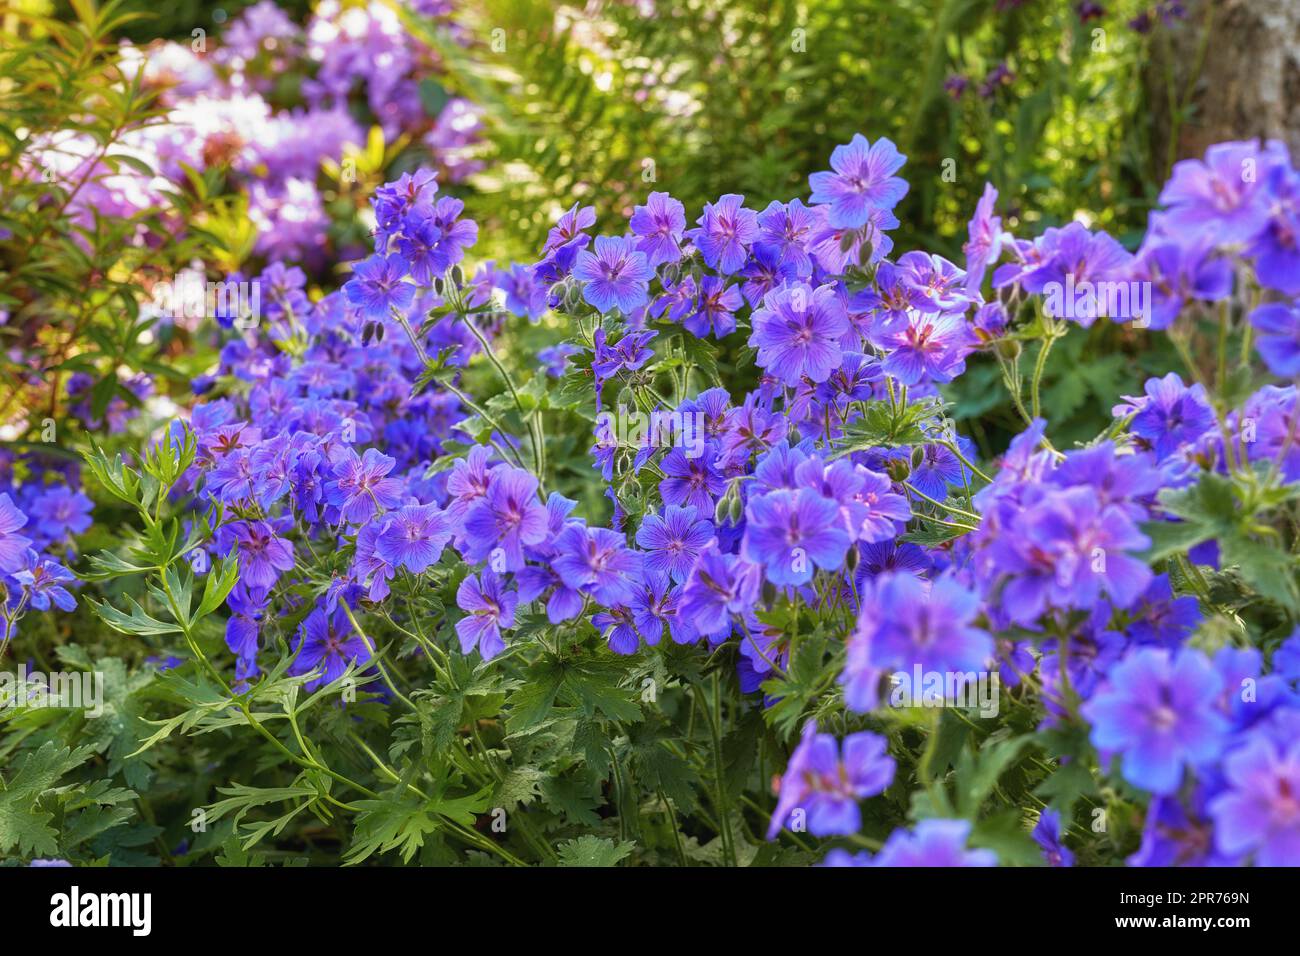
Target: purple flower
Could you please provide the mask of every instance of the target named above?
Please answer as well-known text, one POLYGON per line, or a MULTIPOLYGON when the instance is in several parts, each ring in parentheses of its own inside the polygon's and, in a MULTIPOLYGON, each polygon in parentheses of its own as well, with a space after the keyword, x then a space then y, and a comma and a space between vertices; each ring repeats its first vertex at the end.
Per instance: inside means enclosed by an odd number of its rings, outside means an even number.
POLYGON ((999 301, 993 301, 982 306, 977 310, 972 318, 971 322, 977 336, 982 340, 990 341, 1001 337, 1010 323, 1010 319, 1004 306, 999 301))
POLYGON ((924 495, 941 501, 946 498, 948 486, 962 481, 965 471, 960 461, 950 448, 943 445, 928 443, 921 446, 920 460, 912 469, 907 481, 924 495))
POLYGON ((985 99, 991 99, 1000 87, 1010 85, 1015 79, 1015 75, 1010 69, 1005 61, 1001 61, 986 75, 978 90, 980 96, 985 99))
MULTIPOLYGON (((949 574, 927 582, 909 573, 882 573, 862 593, 857 627, 848 643, 868 649, 866 657, 856 662, 857 669, 868 668, 911 673, 918 667, 925 672, 964 674, 983 671, 993 654, 994 646, 989 634, 971 624, 980 609, 979 596, 949 574)), ((847 671, 842 681, 849 683, 855 675, 847 671)))
POLYGON ((1131 280, 1150 283, 1150 302, 1143 318, 1145 327, 1155 330, 1167 329, 1174 322, 1189 300, 1220 301, 1232 293, 1233 285, 1233 265, 1228 258, 1211 255, 1202 242, 1192 245, 1149 232, 1147 241, 1132 262, 1130 272, 1131 280))
POLYGON ((470 575, 461 582, 457 592, 457 606, 468 613, 455 625, 462 653, 467 654, 476 647, 485 661, 490 661, 506 647, 500 631, 513 627, 517 596, 515 592, 506 590, 500 577, 490 569, 484 571, 481 577, 470 575))
POLYGON ((663 294, 656 298, 649 309, 650 315, 658 319, 666 311, 672 321, 680 321, 695 311, 695 304, 698 290, 694 279, 688 275, 675 284, 666 281, 662 282, 663 294))
POLYGON ((697 221, 699 228, 691 230, 688 234, 699 249, 706 265, 725 275, 734 274, 743 266, 748 253, 748 247, 759 238, 760 233, 756 213, 743 207, 744 196, 736 194, 725 194, 715 203, 706 203, 702 215, 697 221))
POLYGON ((789 281, 797 279, 797 270, 793 265, 782 261, 778 246, 766 243, 758 243, 753 246, 750 258, 740 273, 744 278, 741 288, 745 300, 752 308, 757 307, 765 295, 789 281))
POLYGON ((616 307, 627 314, 648 302, 648 282, 654 275, 644 253, 637 251, 634 241, 623 237, 598 236, 595 240, 595 252, 584 250, 579 253, 573 271, 574 277, 584 282, 583 293, 584 299, 600 312, 608 312, 616 307))
POLYGON ((756 217, 761 231, 759 242, 763 248, 772 249, 777 255, 778 265, 791 267, 794 275, 807 278, 812 272, 812 262, 807 250, 816 222, 816 217, 799 199, 783 204, 775 200, 756 217))
POLYGON ((905 196, 908 190, 907 181, 893 175, 907 160, 889 139, 883 137, 872 144, 862 134, 855 134, 849 144, 835 146, 829 163, 834 171, 815 172, 808 178, 812 191, 811 202, 815 204, 829 204, 829 225, 834 228, 857 229, 867 225, 873 210, 890 210, 905 196))
POLYGON ((682 320, 683 326, 699 339, 711 333, 717 338, 723 338, 735 331, 736 323, 732 313, 743 305, 742 293, 735 285, 727 286, 725 278, 707 275, 701 279, 698 296, 694 302, 694 310, 682 320))
MULTIPOLYGON (((1044 308, 1049 316, 1074 318, 1088 328, 1096 318, 1108 314, 1110 300, 1099 293, 1096 284, 1104 281, 1126 279, 1133 262, 1133 256, 1105 232, 1091 233, 1082 223, 1072 222, 1065 227, 1048 229, 1038 241, 1043 258, 1042 263, 1023 277, 1022 284, 1028 293, 1047 293, 1044 308)), ((1109 316, 1113 318, 1138 318, 1134 314, 1109 316)), ((1129 311, 1133 313, 1133 303, 1129 302, 1129 311)))
POLYGON ((671 586, 669 576, 647 570, 643 577, 643 585, 637 588, 629 607, 636 630, 645 640, 648 645, 657 645, 662 637, 664 625, 668 626, 670 635, 675 643, 684 644, 693 642, 696 638, 679 614, 681 588, 671 586))
POLYGON ((855 834, 862 826, 858 801, 883 792, 893 780, 896 764, 887 752, 887 740, 869 731, 847 735, 840 746, 833 735, 818 733, 815 720, 805 724, 800 742, 792 755, 781 781, 778 804, 773 812, 767 838, 772 841, 792 815, 801 812, 807 831, 818 837, 855 834))
POLYGON ((898 280, 907 292, 909 301, 913 308, 925 313, 952 312, 963 312, 977 298, 968 292, 965 287, 966 273, 954 264, 943 257, 922 252, 909 252, 901 257, 897 262, 898 280))
POLYGON ((780 490, 752 497, 746 509, 747 523, 741 551, 748 560, 764 566, 767 579, 776 585, 800 585, 812 580, 814 565, 830 572, 841 567, 851 541, 837 503, 808 488, 797 491, 780 490))
POLYGON ((1091 740, 1100 751, 1121 754, 1123 777, 1134 785, 1161 795, 1172 794, 1181 785, 1184 768, 1204 766, 1218 758, 1224 746, 1228 722, 1211 704, 1222 690, 1222 679, 1200 650, 1184 649, 1175 656, 1164 648, 1141 648, 1131 651, 1110 670, 1106 684, 1083 706, 1083 715, 1092 723, 1091 740))
POLYGON ((450 524, 443 512, 434 505, 409 504, 388 515, 385 528, 376 538, 376 553, 391 567, 403 566, 417 575, 439 561, 444 547, 452 537, 450 524))
POLYGON ((547 375, 554 377, 561 377, 567 372, 569 365, 569 357, 580 353, 584 350, 576 344, 567 342, 545 347, 538 351, 537 357, 547 375))
POLYGON ((1203 619, 1198 599, 1193 595, 1174 596, 1168 575, 1160 575, 1154 578, 1139 602, 1129 609, 1131 620, 1127 629, 1128 634, 1137 644, 1160 645, 1176 649, 1194 632, 1203 619))
POLYGON ((1220 852, 1234 857, 1254 853, 1254 865, 1272 867, 1300 867, 1300 742, 1281 743, 1258 735, 1229 755, 1224 762, 1227 790, 1209 802, 1208 810, 1215 823, 1215 842, 1220 852))
POLYGON ((1261 286, 1290 295, 1300 294, 1300 173, 1286 165, 1277 165, 1272 171, 1268 185, 1271 201, 1269 205, 1269 217, 1263 229, 1245 251, 1255 259, 1255 272, 1261 286))
POLYGON ((401 501, 402 484, 398 479, 386 477, 396 464, 396 460, 372 448, 366 450, 362 457, 350 448, 342 448, 335 456, 332 469, 334 478, 326 487, 326 497, 329 503, 339 508, 342 520, 350 524, 364 524, 380 510, 396 507, 401 501))
POLYGON ((684 233, 686 223, 684 205, 664 192, 654 192, 649 195, 646 205, 635 207, 629 221, 629 228, 639 238, 635 247, 646 256, 648 266, 652 269, 663 264, 675 262, 682 258, 678 243, 684 233))
POLYGON ((458 218, 464 207, 463 201, 445 196, 437 199, 427 218, 415 219, 413 226, 408 225, 405 236, 398 240, 397 246, 403 260, 409 264, 411 277, 418 283, 427 286, 463 258, 465 248, 473 245, 477 239, 478 227, 472 220, 462 220, 458 218))
POLYGON ((1156 797, 1151 800, 1147 811, 1141 846, 1127 861, 1128 866, 1154 867, 1179 866, 1241 866, 1240 857, 1222 855, 1215 850, 1213 825, 1205 816, 1202 796, 1198 793, 1193 793, 1193 806, 1188 807, 1180 797, 1156 797))
POLYGON ((1214 427, 1215 417, 1206 396, 1204 386, 1199 383, 1186 387, 1177 373, 1170 373, 1164 377, 1148 379, 1145 386, 1146 399, 1131 399, 1131 408, 1136 411, 1130 427, 1134 433, 1148 442, 1159 460, 1165 459, 1183 445, 1193 443, 1214 427))
POLYGON ((523 546, 540 544, 548 536, 548 517, 546 508, 537 498, 538 479, 523 469, 503 465, 490 473, 487 494, 470 506, 464 517, 464 555, 472 561, 482 561, 499 548, 503 559, 501 567, 494 564, 493 571, 520 571, 524 565, 523 546))
POLYGON ((997 865, 997 856, 993 851, 985 849, 966 849, 972 825, 967 820, 934 818, 920 821, 912 831, 896 830, 891 835, 873 861, 875 866, 886 867, 991 867, 997 865))
POLYGON ((500 287, 506 292, 506 308, 512 315, 525 316, 532 322, 537 322, 547 311, 547 291, 537 279, 531 267, 513 263, 508 272, 496 272, 496 279, 500 287))
POLYGON ((35 552, 28 551, 28 567, 14 573, 13 578, 27 593, 29 603, 33 608, 43 611, 48 610, 52 603, 63 611, 73 611, 77 605, 75 599, 65 586, 76 581, 75 576, 58 562, 37 556, 35 552))
POLYGON ((965 358, 979 343, 961 314, 931 314, 909 313, 906 327, 895 333, 875 336, 877 344, 890 350, 883 363, 884 371, 906 386, 916 385, 928 380, 937 383, 947 383, 965 370, 965 358))
MULTIPOLYGON (((633 613, 629 607, 617 606, 608 611, 601 611, 592 616, 591 623, 606 640, 612 652, 621 655, 629 655, 636 652, 640 643, 640 636, 635 625, 633 613)), ((652 644, 657 642, 657 637, 655 641, 647 641, 652 644)))
POLYGON ((687 454, 688 450, 679 446, 673 447, 662 459, 659 466, 665 477, 659 484, 660 495, 666 505, 689 505, 706 514, 712 514, 716 497, 726 490, 727 480, 714 464, 717 457, 717 447, 710 441, 705 447, 704 453, 693 457, 687 454))
POLYGON ((644 559, 646 573, 666 575, 679 584, 685 580, 700 552, 713 539, 713 528, 711 522, 698 517, 697 508, 667 505, 662 516, 654 514, 646 515, 636 535, 636 543, 647 552, 644 559))
POLYGON ((248 586, 254 588, 272 588, 279 578, 280 572, 292 570, 294 566, 294 549, 292 543, 278 536, 276 529, 270 521, 234 521, 222 527, 219 532, 219 539, 228 554, 232 548, 238 548, 240 579, 248 586))
POLYGON ((1121 507, 1101 504, 1096 491, 1089 487, 1077 487, 1050 494, 1022 509, 1006 532, 995 539, 992 553, 999 571, 1009 576, 1002 591, 1003 608, 1013 622, 1030 624, 1048 607, 1086 609, 1095 606, 1103 592, 1119 607, 1130 607, 1146 589, 1153 576, 1146 564, 1124 552, 1147 548, 1150 540, 1138 530, 1131 516, 1121 507))
POLYGON ((34 498, 27 510, 42 535, 51 540, 59 540, 68 535, 78 535, 84 533, 92 524, 90 513, 94 505, 88 496, 61 484, 47 489, 34 498))
POLYGON ((1166 228, 1171 235, 1195 235, 1210 229, 1221 244, 1245 241, 1255 237, 1265 225, 1268 211, 1266 190, 1262 187, 1270 178, 1269 173, 1274 166, 1287 164, 1287 149, 1280 141, 1269 141, 1263 148, 1255 141, 1221 142, 1208 148, 1203 160, 1190 159, 1177 162, 1159 197, 1160 202, 1167 207, 1166 228))
POLYGON ((722 435, 718 457, 730 464, 735 463, 744 464, 752 454, 760 454, 786 436, 788 425, 783 417, 759 404, 757 396, 750 392, 742 406, 727 409, 723 418, 722 435))
POLYGON ((891 540, 898 536, 898 522, 905 522, 911 518, 910 504, 904 496, 893 492, 893 486, 888 476, 864 468, 859 471, 863 478, 862 484, 854 496, 863 508, 855 512, 856 539, 869 543, 874 543, 891 540))
POLYGON ((570 524, 555 541, 556 555, 551 564, 566 586, 575 590, 585 590, 606 607, 628 603, 632 600, 641 568, 641 556, 627 548, 625 536, 611 530, 570 524))
POLYGON ((982 284, 987 268, 998 261, 1005 240, 1011 238, 1002 230, 1002 219, 994 214, 998 193, 991 183, 986 183, 974 215, 968 223, 968 242, 963 246, 966 262, 966 287, 969 292, 978 292, 982 284))
POLYGON ((417 216, 428 213, 432 208, 438 188, 435 175, 430 169, 420 169, 412 174, 404 174, 395 181, 384 185, 375 190, 371 198, 378 226, 383 233, 388 234, 395 232, 409 213, 414 212, 417 216))
POLYGON ((725 637, 731 628, 731 617, 751 610, 761 586, 762 568, 737 556, 720 553, 715 543, 703 551, 683 586, 679 616, 697 633, 708 638, 725 637))
POLYGON ((576 240, 582 242, 588 238, 582 232, 594 225, 596 220, 594 207, 582 207, 576 202, 569 210, 565 212, 550 230, 543 249, 543 253, 549 253, 561 247, 568 245, 576 240))
POLYGON ((446 507, 446 512, 454 527, 462 530, 464 516, 475 501, 485 496, 489 487, 492 464, 490 460, 491 452, 485 445, 475 445, 469 449, 465 458, 455 460, 447 480, 447 493, 451 498, 446 507))
POLYGON ((378 321, 388 318, 391 309, 405 310, 411 306, 415 296, 415 286, 403 280, 409 271, 409 265, 400 255, 374 255, 355 266, 352 277, 344 286, 344 293, 349 303, 364 319, 378 321))
POLYGON ((372 655, 369 646, 355 630, 342 607, 330 614, 318 606, 307 616, 300 628, 296 649, 296 656, 289 673, 300 676, 316 670, 321 674, 304 685, 309 691, 330 683, 343 676, 349 663, 361 664, 369 661, 372 655))
POLYGON ((1258 331, 1257 349, 1271 372, 1281 377, 1292 378, 1300 376, 1300 308, 1294 303, 1271 303, 1256 308, 1249 316, 1250 322, 1258 331))
POLYGON ((813 289, 800 282, 771 291, 764 297, 762 307, 755 310, 752 317, 753 332, 748 342, 757 349, 757 364, 768 370, 786 385, 795 385, 805 376, 815 383, 825 382, 844 358, 838 341, 850 330, 843 302, 833 285, 823 285, 813 289))
POLYGON ((27 516, 16 507, 7 493, 0 493, 0 572, 11 572, 19 570, 25 566, 27 550, 32 543, 31 539, 16 533, 18 529, 24 527, 28 520, 27 516))
POLYGON ((1060 867, 1069 867, 1074 865, 1074 854, 1061 841, 1061 821, 1059 813, 1055 810, 1048 808, 1041 812, 1037 823, 1031 832, 1031 836, 1043 851, 1044 860, 1049 866, 1060 867))

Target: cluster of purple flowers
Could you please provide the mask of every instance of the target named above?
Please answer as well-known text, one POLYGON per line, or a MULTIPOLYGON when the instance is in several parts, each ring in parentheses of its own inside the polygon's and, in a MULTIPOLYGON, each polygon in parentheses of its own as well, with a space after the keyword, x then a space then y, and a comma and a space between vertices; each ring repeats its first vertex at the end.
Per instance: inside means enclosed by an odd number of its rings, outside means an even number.
MULTIPOLYGON (((118 150, 137 164, 104 164, 93 137, 61 130, 34 152, 33 173, 81 186, 67 211, 73 222, 91 228, 95 214, 129 217, 162 205, 170 183, 186 184, 186 167, 197 171, 227 163, 243 187, 249 218, 258 228, 256 252, 271 259, 291 259, 323 266, 332 216, 317 181, 323 162, 341 167, 367 144, 366 127, 353 116, 354 89, 365 89, 367 109, 390 143, 405 135, 427 150, 444 181, 460 180, 482 167, 474 153, 483 126, 476 106, 452 96, 431 116, 421 95, 421 84, 443 72, 439 56, 406 28, 397 10, 379 0, 358 5, 331 0, 316 2, 306 23, 300 25, 271 0, 261 0, 234 17, 217 36, 196 29, 193 42, 162 42, 143 49, 124 44, 120 60, 126 76, 141 75, 145 85, 159 90, 166 121, 126 132, 118 150), (277 107, 286 74, 302 74, 300 106, 277 107), (157 172, 151 177, 138 168, 141 163, 157 172)), ((408 3, 414 13, 442 21, 454 39, 462 39, 451 4, 437 0, 408 3)))
POLYGON ((7 454, 0 463, 0 529, 0 627, 0 656, 16 636, 19 619, 29 611, 72 610, 77 606, 73 592, 79 585, 65 564, 77 555, 75 538, 91 528, 92 501, 75 487, 75 476, 52 470, 43 480, 13 481, 13 470, 18 461, 7 454))
MULTIPOLYGON (((1206 650, 1191 642, 1205 611, 1197 597, 1177 591, 1198 568, 1223 564, 1213 540, 1197 543, 1177 579, 1144 560, 1150 523, 1175 520, 1160 497, 1225 471, 1233 455, 1300 479, 1294 387, 1265 387, 1220 421, 1203 387, 1169 374, 1115 406, 1115 427, 1091 445, 1059 453, 1032 420, 987 477, 943 416, 940 387, 961 374, 973 353, 996 350, 1022 307, 1064 283, 1149 281, 1158 288, 1147 326, 1165 328, 1195 302, 1215 302, 1231 291, 1233 269, 1249 269, 1270 300, 1251 315, 1265 362, 1281 375, 1299 364, 1292 214, 1297 173, 1279 144, 1226 144, 1177 167, 1137 253, 1076 222, 1028 241, 1005 230, 990 186, 973 214, 961 264, 919 250, 893 256, 894 207, 906 192, 902 157, 889 141, 853 137, 810 182, 810 196, 756 210, 729 193, 691 217, 678 200, 658 192, 633 211, 626 235, 591 236, 595 211, 576 204, 556 222, 536 263, 467 270, 478 228, 426 169, 405 175, 374 193, 375 247, 340 290, 312 300, 301 271, 275 262, 260 277, 270 302, 258 333, 230 337, 214 378, 220 393, 190 414, 199 452, 182 485, 200 504, 221 503, 226 517, 210 545, 215 555, 239 555, 240 580, 230 595, 227 639, 240 680, 253 680, 280 618, 295 615, 292 670, 318 685, 376 657, 362 621, 376 608, 401 617, 399 594, 431 580, 455 585, 445 633, 486 662, 508 653, 523 621, 588 622, 617 656, 670 642, 733 651, 740 688, 767 707, 791 663, 794 621, 802 609, 828 628, 844 653, 835 688, 850 721, 881 712, 893 673, 996 674, 1041 702, 1043 726, 1082 721, 1106 771, 1151 795, 1144 843, 1132 861, 1300 863, 1300 631, 1266 657, 1255 646, 1206 650), (632 395, 650 414, 700 423, 694 441, 597 441, 591 451, 614 517, 602 527, 555 489, 524 438, 507 433, 464 389, 471 359, 491 359, 508 314, 535 323, 557 312, 567 334, 543 353, 533 375, 587 383, 598 410, 603 390, 632 395), (758 367, 749 393, 675 382, 672 402, 656 389, 657 363, 675 341, 726 340, 758 367), (869 434, 872 412, 912 421, 904 442, 869 434), (323 550, 335 571, 327 578, 302 572, 323 550)), ((890 739, 865 730, 834 737, 809 721, 782 778, 770 836, 789 826, 823 837, 858 833, 862 801, 880 798, 896 775, 890 739)), ((16 504, 0 495, 0 568, 33 606, 72 600, 34 556, 84 530, 86 508, 75 493, 47 489, 16 504)), ((890 835, 876 855, 833 853, 828 865, 992 865, 965 820, 923 819, 890 835)), ((1069 821, 1048 809, 1032 833, 1049 864, 1070 865, 1069 821)), ((1080 324, 1139 317, 1095 312, 1070 316, 1080 324)))

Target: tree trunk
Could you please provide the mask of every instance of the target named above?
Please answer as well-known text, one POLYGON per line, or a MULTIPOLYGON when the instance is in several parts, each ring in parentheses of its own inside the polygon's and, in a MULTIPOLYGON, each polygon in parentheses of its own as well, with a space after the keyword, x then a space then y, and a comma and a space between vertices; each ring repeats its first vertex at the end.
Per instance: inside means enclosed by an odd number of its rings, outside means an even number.
POLYGON ((1168 27, 1157 25, 1152 44, 1152 57, 1147 74, 1153 122, 1153 142, 1156 159, 1200 157, 1208 146, 1220 141, 1259 138, 1283 140, 1290 148, 1293 160, 1300 162, 1300 0, 1189 0, 1187 18, 1168 27), (1175 96, 1185 106, 1180 123, 1170 101, 1168 64, 1172 62, 1175 96))

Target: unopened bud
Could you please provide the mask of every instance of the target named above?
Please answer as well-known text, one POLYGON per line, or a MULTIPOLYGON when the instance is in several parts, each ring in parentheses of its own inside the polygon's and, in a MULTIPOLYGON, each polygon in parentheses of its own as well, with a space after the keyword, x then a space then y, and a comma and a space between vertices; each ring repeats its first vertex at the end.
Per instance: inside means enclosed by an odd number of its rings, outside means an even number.
POLYGON ((1013 361, 1020 357, 1022 349, 1018 340, 1007 338, 997 340, 995 347, 999 355, 1006 360, 1013 361))

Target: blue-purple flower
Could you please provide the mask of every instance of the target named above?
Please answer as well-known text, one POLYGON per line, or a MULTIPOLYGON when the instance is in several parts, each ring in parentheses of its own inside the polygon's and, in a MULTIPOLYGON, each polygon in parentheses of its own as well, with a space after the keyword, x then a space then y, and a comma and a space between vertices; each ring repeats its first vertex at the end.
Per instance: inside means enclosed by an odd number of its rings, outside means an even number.
POLYGON ((767 838, 774 840, 784 825, 792 822, 797 829, 821 837, 856 833, 861 825, 859 801, 883 792, 893 780, 896 762, 888 755, 886 738, 870 732, 851 733, 840 743, 830 734, 817 733, 816 722, 810 721, 805 724, 801 740, 791 757, 781 781, 778 803, 773 812, 767 838), (797 814, 801 819, 791 820, 797 814))
POLYGON ((364 319, 379 321, 388 317, 392 309, 405 310, 414 302, 416 287, 404 280, 410 270, 409 264, 399 255, 375 255, 355 265, 352 278, 344 285, 343 291, 348 301, 364 319))
POLYGON ((752 313, 753 331, 749 342, 758 350, 757 363, 788 385, 796 385, 804 376, 817 383, 826 381, 841 362, 843 354, 838 341, 850 330, 843 302, 833 285, 823 285, 813 289, 800 281, 769 292, 764 298, 762 307, 752 313))
POLYGON ((593 251, 584 250, 578 254, 573 271, 574 277, 584 282, 583 298, 600 312, 607 312, 617 308, 626 314, 648 302, 648 283, 654 274, 644 253, 637 250, 634 241, 623 237, 596 236, 593 251))
POLYGON ((505 646, 501 631, 513 628, 517 594, 505 588, 502 578, 488 568, 481 576, 471 575, 462 580, 457 592, 457 606, 467 614, 455 624, 462 653, 467 654, 476 647, 484 660, 491 660, 503 651, 505 646))
POLYGON ((1122 776, 1132 784, 1157 794, 1172 794, 1181 784, 1185 770, 1206 765, 1220 756, 1226 741, 1227 721, 1212 705, 1222 689, 1222 678, 1199 650, 1183 649, 1175 655, 1164 648, 1136 648, 1110 670, 1106 684, 1083 707, 1083 715, 1092 723, 1091 740, 1100 751, 1120 754, 1122 776))
POLYGON ((889 139, 882 137, 873 144, 860 134, 855 134, 850 143, 834 147, 830 161, 832 171, 815 172, 808 178, 812 191, 811 202, 815 204, 829 204, 829 225, 836 228, 858 229, 868 224, 872 211, 892 209, 907 193, 908 185, 906 181, 894 175, 907 160, 889 139))

